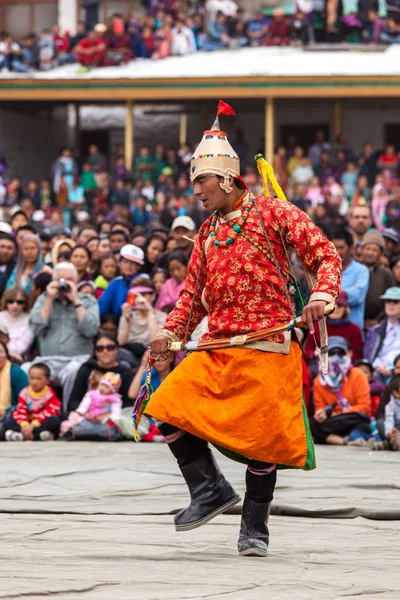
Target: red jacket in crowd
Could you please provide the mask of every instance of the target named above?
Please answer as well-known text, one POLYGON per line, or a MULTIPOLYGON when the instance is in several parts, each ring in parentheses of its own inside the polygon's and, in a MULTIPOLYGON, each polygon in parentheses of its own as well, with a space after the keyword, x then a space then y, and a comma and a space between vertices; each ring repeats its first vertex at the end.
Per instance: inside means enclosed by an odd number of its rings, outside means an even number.
POLYGON ((26 386, 21 392, 18 398, 17 408, 12 415, 16 422, 21 425, 35 421, 40 425, 48 418, 52 416, 60 416, 61 404, 54 391, 51 387, 47 386, 40 392, 36 393, 32 390, 30 386, 26 386))

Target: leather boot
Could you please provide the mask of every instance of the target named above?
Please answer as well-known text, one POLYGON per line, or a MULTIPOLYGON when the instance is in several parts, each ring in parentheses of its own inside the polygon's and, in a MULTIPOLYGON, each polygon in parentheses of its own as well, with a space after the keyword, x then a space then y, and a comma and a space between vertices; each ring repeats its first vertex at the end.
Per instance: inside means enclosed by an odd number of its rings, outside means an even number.
POLYGON ((186 531, 199 527, 236 504, 240 502, 240 498, 222 474, 211 452, 209 450, 205 455, 190 463, 182 467, 181 470, 188 486, 191 497, 191 504, 177 513, 174 518, 177 531, 186 531))
POLYGON ((257 503, 250 499, 246 494, 243 506, 242 513, 241 526, 238 543, 238 550, 240 555, 245 556, 266 556, 267 554, 269 539, 269 531, 267 525, 269 518, 271 502, 263 503, 257 503))

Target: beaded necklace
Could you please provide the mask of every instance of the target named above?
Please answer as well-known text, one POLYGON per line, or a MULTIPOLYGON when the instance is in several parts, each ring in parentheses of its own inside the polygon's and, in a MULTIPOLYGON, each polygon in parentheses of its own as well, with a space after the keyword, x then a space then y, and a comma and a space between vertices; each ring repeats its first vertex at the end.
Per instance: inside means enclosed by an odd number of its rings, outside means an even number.
MULTIPOLYGON (((214 245, 223 248, 233 244, 241 230, 247 219, 249 212, 254 204, 254 198, 250 198, 247 205, 244 208, 241 215, 236 224, 232 226, 227 222, 231 226, 232 230, 231 234, 225 241, 221 241, 217 239, 214 239, 214 245)), ((210 235, 212 238, 216 238, 216 231, 215 231, 219 213, 217 209, 213 214, 213 218, 210 227, 210 235)), ((242 201, 242 198, 239 200, 242 201)))

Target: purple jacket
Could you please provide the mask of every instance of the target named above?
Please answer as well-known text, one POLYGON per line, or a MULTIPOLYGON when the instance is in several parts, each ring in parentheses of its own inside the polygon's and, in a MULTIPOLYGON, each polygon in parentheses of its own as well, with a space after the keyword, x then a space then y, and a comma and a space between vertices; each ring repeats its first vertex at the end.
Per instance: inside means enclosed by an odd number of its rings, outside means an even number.
POLYGON ((372 363, 373 363, 379 352, 382 346, 385 337, 387 322, 387 318, 383 322, 370 328, 366 330, 366 338, 364 348, 364 357, 372 363))

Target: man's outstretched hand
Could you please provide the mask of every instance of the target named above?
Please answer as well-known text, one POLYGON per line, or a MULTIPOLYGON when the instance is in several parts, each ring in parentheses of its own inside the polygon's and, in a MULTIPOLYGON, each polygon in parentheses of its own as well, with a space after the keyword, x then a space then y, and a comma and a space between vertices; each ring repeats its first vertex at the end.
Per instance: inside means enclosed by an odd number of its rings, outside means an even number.
POLYGON ((314 322, 324 319, 324 310, 328 302, 322 301, 310 301, 304 308, 302 314, 302 321, 304 326, 309 329, 310 333, 314 335, 314 322))

